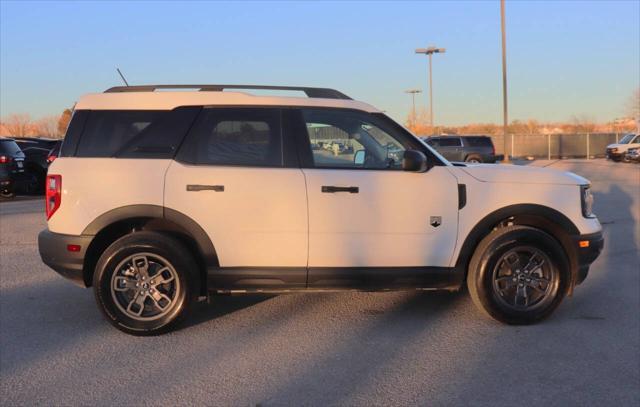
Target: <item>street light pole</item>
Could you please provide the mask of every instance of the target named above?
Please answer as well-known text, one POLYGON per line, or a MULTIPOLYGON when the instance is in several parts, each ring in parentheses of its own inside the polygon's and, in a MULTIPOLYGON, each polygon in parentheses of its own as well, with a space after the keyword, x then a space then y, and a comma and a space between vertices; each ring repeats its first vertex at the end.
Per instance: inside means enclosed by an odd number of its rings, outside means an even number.
POLYGON ((508 114, 507 91, 507 76, 506 53, 506 41, 505 18, 505 0, 501 0, 501 23, 502 45, 502 59, 503 93, 503 139, 504 157, 503 162, 509 163, 507 135, 508 125, 508 114))
POLYGON ((420 48, 415 50, 415 54, 424 54, 428 56, 428 69, 429 91, 430 120, 431 133, 435 132, 434 131, 434 125, 433 102, 433 97, 432 74, 432 55, 436 53, 445 53, 445 48, 437 48, 434 46, 430 46, 427 48, 420 48))
POLYGON ((430 124, 431 132, 433 135, 434 131, 434 127, 433 106, 433 96, 432 75, 432 54, 428 54, 429 74, 429 88, 430 110, 430 124))
POLYGON ((419 89, 409 89, 411 90, 407 90, 404 92, 412 95, 412 119, 415 123, 416 117, 416 113, 415 96, 417 93, 421 93, 422 91, 419 89))

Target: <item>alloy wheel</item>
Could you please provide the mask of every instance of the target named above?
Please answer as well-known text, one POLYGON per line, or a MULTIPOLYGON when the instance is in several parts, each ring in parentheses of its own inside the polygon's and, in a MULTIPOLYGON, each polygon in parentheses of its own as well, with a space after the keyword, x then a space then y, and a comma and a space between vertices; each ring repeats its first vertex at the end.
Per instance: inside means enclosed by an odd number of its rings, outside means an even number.
POLYGON ((141 321, 149 321, 161 318, 171 310, 181 289, 177 272, 168 260, 156 254, 144 252, 131 255, 126 258, 117 265, 111 279, 111 291, 112 297, 118 309, 130 318, 141 321))
POLYGON ((509 250, 500 257, 493 270, 492 277, 492 285, 494 294, 498 301, 509 308, 519 311, 526 311, 547 306, 556 296, 559 285, 559 276, 549 257, 543 251, 531 246, 521 246, 509 250))

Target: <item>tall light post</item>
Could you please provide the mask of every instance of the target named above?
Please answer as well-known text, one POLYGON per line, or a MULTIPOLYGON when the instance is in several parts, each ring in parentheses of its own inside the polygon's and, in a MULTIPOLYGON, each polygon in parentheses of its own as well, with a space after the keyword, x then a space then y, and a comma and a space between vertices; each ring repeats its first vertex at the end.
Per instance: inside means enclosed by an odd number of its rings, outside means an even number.
POLYGON ((503 138, 504 158, 503 162, 509 162, 509 156, 507 148, 508 144, 507 140, 508 120, 507 85, 507 76, 506 53, 506 41, 505 18, 505 0, 501 0, 501 24, 502 46, 502 65, 503 87, 503 138))
POLYGON ((411 90, 406 90, 405 93, 411 94, 412 98, 412 119, 414 122, 415 125, 416 115, 415 94, 423 92, 419 89, 409 89, 411 90))
POLYGON ((420 48, 415 50, 415 54, 424 54, 428 56, 428 61, 429 69, 428 67, 429 91, 430 120, 431 131, 433 134, 434 128, 433 102, 432 70, 432 55, 436 53, 445 53, 445 48, 438 48, 434 46, 430 46, 427 48, 420 48))

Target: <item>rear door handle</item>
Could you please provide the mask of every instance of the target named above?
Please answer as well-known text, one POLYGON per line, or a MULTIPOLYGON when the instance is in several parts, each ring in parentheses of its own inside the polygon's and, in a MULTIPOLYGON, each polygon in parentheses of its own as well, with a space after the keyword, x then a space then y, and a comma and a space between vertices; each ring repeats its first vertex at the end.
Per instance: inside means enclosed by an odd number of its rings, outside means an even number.
POLYGON ((224 185, 202 185, 190 184, 186 186, 186 190, 190 192, 205 191, 209 190, 217 192, 224 192, 224 185))
POLYGON ((351 186, 353 187, 348 187, 328 186, 322 186, 321 191, 324 193, 348 192, 351 193, 359 193, 359 187, 351 186))

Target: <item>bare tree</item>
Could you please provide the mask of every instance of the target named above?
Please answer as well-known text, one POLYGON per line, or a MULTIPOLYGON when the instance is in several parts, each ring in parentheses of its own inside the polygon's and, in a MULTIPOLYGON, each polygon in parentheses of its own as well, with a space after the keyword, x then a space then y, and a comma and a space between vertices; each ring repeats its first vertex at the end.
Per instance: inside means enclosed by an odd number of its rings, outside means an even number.
POLYGON ((25 137, 29 135, 32 131, 33 125, 31 118, 29 114, 10 114, 3 122, 4 127, 10 136, 17 137, 25 137))
POLYGON ((72 109, 65 109, 61 115, 58 120, 57 127, 58 133, 62 138, 66 132, 69 123, 71 119, 72 113, 72 109))
POLYGON ((589 116, 585 115, 579 116, 573 116, 571 120, 573 127, 573 131, 577 133, 589 133, 594 132, 596 126, 594 121, 589 116))
POLYGON ((417 135, 421 135, 434 134, 432 129, 429 128, 429 118, 428 114, 424 108, 420 108, 416 113, 415 117, 412 112, 409 113, 406 124, 408 129, 417 135))
POLYGON ((540 125, 538 121, 534 119, 528 119, 525 125, 527 130, 528 135, 529 134, 535 134, 539 132, 540 125))
POLYGON ((59 118, 55 116, 48 116, 39 120, 35 123, 35 127, 37 135, 42 136, 53 138, 60 138, 60 133, 58 127, 59 118))

